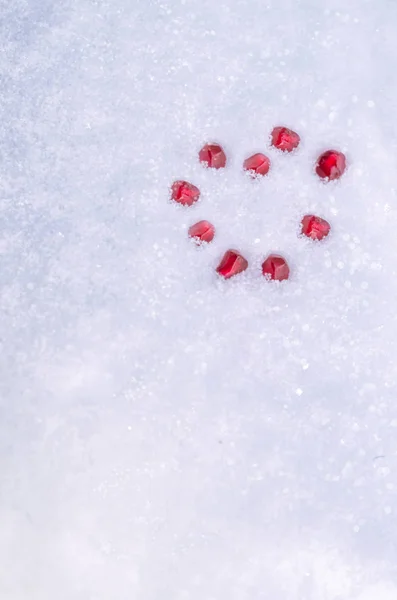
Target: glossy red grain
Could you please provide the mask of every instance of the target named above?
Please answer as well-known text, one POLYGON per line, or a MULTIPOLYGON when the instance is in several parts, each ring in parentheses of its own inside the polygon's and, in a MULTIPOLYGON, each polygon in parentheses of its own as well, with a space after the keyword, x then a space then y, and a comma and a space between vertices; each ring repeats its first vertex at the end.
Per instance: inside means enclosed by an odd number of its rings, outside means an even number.
POLYGON ((331 180, 335 180, 340 178, 345 171, 346 167, 346 157, 342 152, 334 150, 328 150, 319 156, 316 166, 316 172, 319 177, 323 179, 331 180))
POLYGON ((285 127, 275 127, 272 132, 271 137, 271 144, 276 148, 284 152, 291 152, 299 146, 300 141, 300 137, 297 133, 290 129, 285 127))
POLYGON ((198 243, 205 242, 209 243, 213 240, 215 233, 215 228, 209 221, 203 220, 193 225, 189 228, 188 233, 189 237, 194 239, 198 243))
POLYGON ((183 180, 179 180, 174 182, 171 188, 171 199, 180 204, 186 206, 190 206, 196 202, 197 202, 200 196, 200 191, 195 185, 183 180))
POLYGON ((272 280, 281 281, 288 279, 290 274, 290 270, 286 260, 282 256, 271 254, 265 260, 262 265, 262 272, 264 276, 268 279, 272 280))
POLYGON ((256 153, 244 161, 243 166, 244 170, 249 172, 253 177, 260 175, 261 176, 267 175, 269 171, 270 167, 270 161, 268 157, 261 153, 256 153))
POLYGON ((326 237, 329 233, 331 228, 329 223, 326 220, 314 215, 305 215, 302 220, 301 225, 301 230, 302 234, 314 240, 318 240, 319 241, 326 237))
POLYGON ((219 169, 225 167, 226 163, 226 156, 224 151, 222 147, 218 144, 207 144, 199 151, 199 159, 202 164, 210 168, 219 169))
POLYGON ((246 270, 248 266, 248 262, 238 251, 234 250, 228 250, 224 255, 221 261, 216 270, 218 274, 227 279, 228 279, 246 270))

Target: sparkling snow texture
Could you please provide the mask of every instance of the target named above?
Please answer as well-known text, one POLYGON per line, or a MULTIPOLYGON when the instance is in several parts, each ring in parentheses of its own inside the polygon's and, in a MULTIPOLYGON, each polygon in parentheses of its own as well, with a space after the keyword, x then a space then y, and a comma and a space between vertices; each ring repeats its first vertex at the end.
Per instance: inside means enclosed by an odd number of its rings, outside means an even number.
POLYGON ((1 55, 0 332, 1 351, 0 450, 0 598, 8 600, 397 600, 397 196, 397 5, 395 0, 82 0, 0 0, 1 55), (313 172, 317 155, 331 147, 345 152, 350 167, 339 182, 322 183, 313 172), (227 248, 238 248, 250 262, 250 269, 234 280, 220 281, 214 269, 227 248), (259 271, 267 252, 281 252, 290 262, 291 280, 282 284, 266 283, 259 271), (268 136, 275 125, 285 125, 299 132, 302 142, 298 152, 287 156, 269 148, 268 136), (189 209, 168 202, 169 187, 175 179, 187 179, 201 188, 202 200, 189 209), (300 219, 306 212, 328 219, 333 230, 322 244, 298 237, 300 219), (214 171, 200 167, 196 154, 205 142, 221 142, 229 159, 226 170, 214 171), (257 183, 241 172, 245 157, 263 151, 273 161, 270 176, 257 183), (199 249, 186 237, 189 226, 206 218, 218 229, 213 244, 199 249))

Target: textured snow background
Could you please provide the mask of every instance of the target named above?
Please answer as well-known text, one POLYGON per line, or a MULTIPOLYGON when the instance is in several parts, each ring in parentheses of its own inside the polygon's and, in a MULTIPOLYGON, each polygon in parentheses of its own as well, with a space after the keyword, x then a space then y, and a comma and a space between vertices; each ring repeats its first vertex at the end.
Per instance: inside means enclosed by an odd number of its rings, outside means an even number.
POLYGON ((395 0, 168 0, 59 0, 1 0, 0 239, 1 346, 0 455, 0 597, 5 600, 280 600, 397 600, 397 319, 396 315, 397 213, 397 6, 395 0), (317 153, 333 146, 346 152, 351 166, 339 184, 322 185, 312 173, 317 153), (235 281, 219 282, 213 270, 226 248, 237 247, 251 260, 252 269, 235 281), (260 261, 269 250, 286 254, 293 274, 287 285, 269 285, 259 276, 260 261), (326 243, 314 245, 297 237, 298 220, 309 210, 330 220, 334 231, 326 243), (269 131, 280 123, 299 131, 303 142, 296 156, 284 156, 267 149, 269 131), (187 178, 202 188, 202 201, 190 210, 168 203, 168 187, 175 178, 187 178), (197 165, 197 151, 205 141, 221 141, 231 159, 225 172, 212 172, 197 165), (256 185, 240 173, 243 158, 261 149, 273 158, 272 175, 256 185), (213 246, 198 250, 185 239, 188 226, 203 217, 212 220, 219 231, 213 246))

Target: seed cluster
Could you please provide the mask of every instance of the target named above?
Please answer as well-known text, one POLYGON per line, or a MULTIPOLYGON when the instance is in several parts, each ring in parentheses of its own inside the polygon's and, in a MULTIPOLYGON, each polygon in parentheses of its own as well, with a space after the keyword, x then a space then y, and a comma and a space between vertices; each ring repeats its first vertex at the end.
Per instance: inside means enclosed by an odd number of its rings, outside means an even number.
MULTIPOLYGON (((346 170, 346 156, 338 150, 327 150, 318 157, 315 167, 315 172, 322 180, 327 181, 339 179, 346 170)), ((223 278, 228 279, 248 269, 248 262, 238 250, 230 249, 225 253, 216 269, 217 273, 223 278)), ((267 280, 281 281, 288 279, 290 275, 290 269, 285 258, 275 254, 269 254, 262 263, 262 273, 267 280)), ((309 214, 304 216, 301 222, 301 234, 315 241, 320 241, 328 236, 331 228, 329 223, 324 219, 316 215, 309 214)), ((200 189, 189 181, 179 180, 173 183, 171 187, 171 199, 175 202, 187 207, 191 206, 200 199, 200 189)), ((282 152, 294 152, 300 145, 300 136, 296 132, 286 127, 279 126, 274 128, 271 134, 271 145, 282 152)), ((207 168, 220 169, 225 167, 227 163, 227 156, 221 145, 217 143, 207 143, 200 151, 198 157, 201 164, 207 168)), ((242 169, 255 179, 265 177, 271 169, 271 161, 264 153, 257 153, 244 160, 242 169)), ((188 235, 198 244, 204 244, 212 242, 216 233, 214 225, 205 219, 196 223, 189 228, 188 235)))

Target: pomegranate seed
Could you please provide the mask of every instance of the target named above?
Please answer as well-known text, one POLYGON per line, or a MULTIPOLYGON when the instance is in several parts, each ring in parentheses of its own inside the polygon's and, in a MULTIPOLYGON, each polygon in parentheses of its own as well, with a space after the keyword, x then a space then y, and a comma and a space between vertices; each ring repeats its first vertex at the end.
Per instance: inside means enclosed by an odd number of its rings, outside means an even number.
POLYGON ((263 275, 267 278, 271 280, 275 280, 280 281, 288 279, 290 272, 289 267, 285 259, 281 256, 272 254, 268 256, 262 265, 262 269, 263 275))
POLYGON ((215 229, 213 225, 209 222, 205 220, 203 220, 193 225, 189 228, 188 233, 189 237, 193 238, 197 243, 205 242, 209 243, 213 240, 215 233, 215 229))
POLYGON ((285 127, 275 127, 272 132, 271 137, 272 139, 271 144, 276 148, 284 152, 290 152, 297 148, 300 142, 300 136, 295 132, 285 127))
POLYGON ((199 159, 201 163, 208 167, 217 169, 225 167, 226 163, 226 156, 224 151, 220 145, 216 144, 207 144, 199 151, 199 159))
POLYGON ((317 162, 316 168, 316 172, 318 176, 324 179, 332 180, 339 179, 343 174, 346 168, 346 159, 345 155, 341 152, 334 150, 328 150, 322 154, 319 158, 317 162))
POLYGON ((221 261, 216 270, 219 275, 223 276, 226 280, 246 270, 248 266, 248 262, 238 251, 234 250, 228 250, 224 255, 221 261))
POLYGON ((243 168, 250 173, 250 175, 254 177, 257 175, 265 176, 269 172, 270 166, 270 161, 268 157, 261 153, 257 153, 250 157, 245 160, 243 164, 243 168))
POLYGON ((171 198, 176 202, 185 206, 190 206, 198 200, 200 196, 200 190, 194 185, 186 181, 179 180, 173 183, 171 190, 171 198))
POLYGON ((330 224, 326 220, 314 215, 307 215, 303 217, 301 224, 302 226, 301 232, 306 236, 314 240, 321 240, 329 234, 330 230, 330 224))

